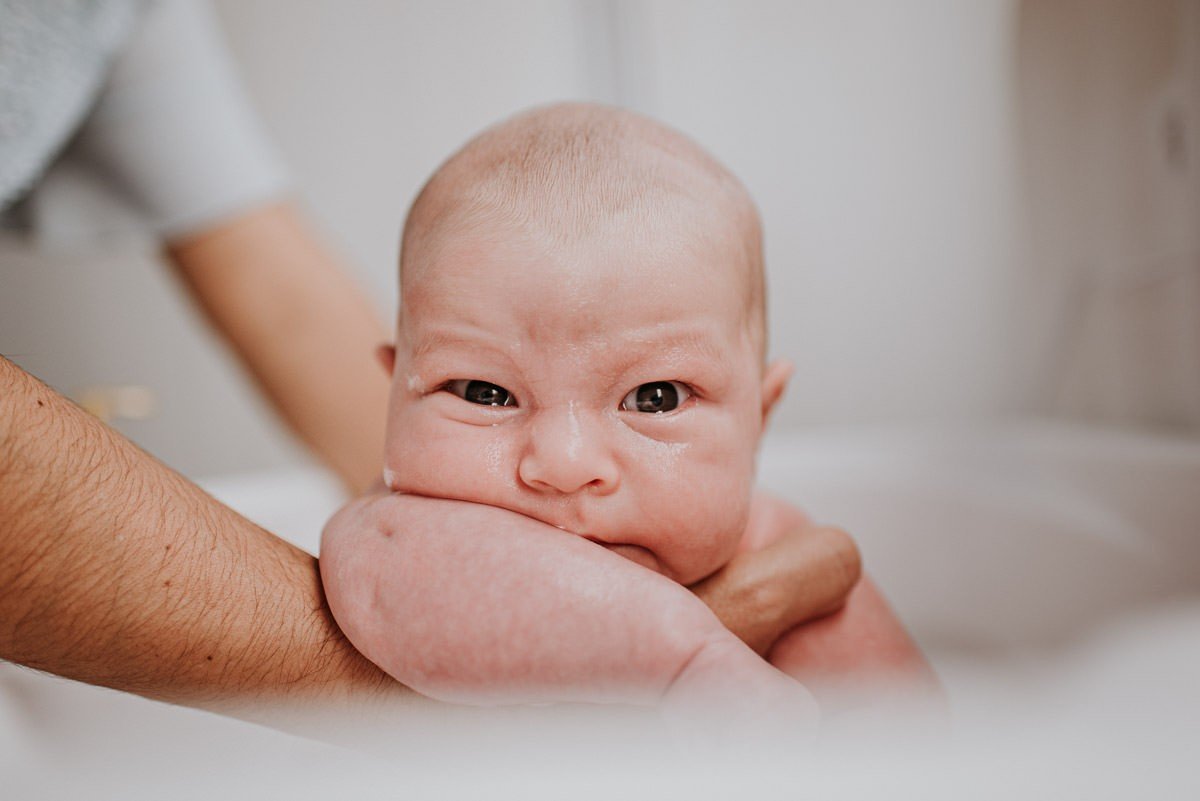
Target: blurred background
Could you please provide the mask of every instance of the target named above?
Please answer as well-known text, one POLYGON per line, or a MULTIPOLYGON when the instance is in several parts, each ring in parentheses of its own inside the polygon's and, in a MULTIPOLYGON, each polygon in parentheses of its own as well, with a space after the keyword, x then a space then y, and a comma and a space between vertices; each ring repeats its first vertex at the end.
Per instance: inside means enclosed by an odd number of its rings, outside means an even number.
MULTIPOLYGON (((774 426, 781 431, 871 423, 983 422, 1048 417, 1194 436, 1200 421, 1200 4, 1187 0, 859 0, 853 3, 584 0, 452 1, 217 0, 213 5, 241 77, 308 210, 385 315, 394 315, 398 230, 411 198, 436 165, 478 129, 531 104, 571 98, 617 103, 652 115, 692 135, 743 178, 762 209, 767 234, 772 349, 796 362, 799 372, 774 426)), ((178 289, 132 207, 122 208, 78 155, 68 152, 23 210, 30 229, 5 232, 0 246, 0 342, 9 357, 69 395, 108 408, 114 425, 145 448, 192 477, 295 466, 306 460, 178 289)))
MULTIPOLYGON (((1091 797, 1198 796, 1193 750, 1200 660, 1200 0, 755 0, 403 0, 214 0, 210 5, 243 84, 302 204, 387 319, 395 315, 398 233, 409 202, 436 165, 479 129, 532 104, 575 98, 623 105, 659 118, 692 136, 740 175, 758 202, 766 225, 772 350, 799 367, 763 452, 760 482, 853 533, 870 569, 943 678, 964 749, 946 763, 901 765, 911 726, 873 750, 895 767, 864 771, 862 753, 776 766, 865 797, 897 796, 897 775, 925 799, 934 778, 956 799, 969 772, 1000 797, 1044 795, 1048 776, 1091 797)), ((0 237, 0 350, 252 519, 315 553, 322 524, 342 497, 277 421, 177 283, 142 212, 75 147, 68 149, 0 237)), ((259 761, 269 734, 253 726, 0 665, 0 754, 33 789, 44 788, 65 762, 86 760, 123 795, 130 762, 188 779, 193 798, 214 779, 265 765, 263 788, 302 765, 313 778, 345 756, 314 758, 312 742, 270 740, 283 761, 259 761)), ((443 788, 449 774, 438 761, 420 765, 428 787, 443 788)), ((412 783, 413 758, 396 762, 412 783)), ((572 794, 584 785, 564 768, 572 794)), ((484 783, 491 773, 455 772, 484 783)))

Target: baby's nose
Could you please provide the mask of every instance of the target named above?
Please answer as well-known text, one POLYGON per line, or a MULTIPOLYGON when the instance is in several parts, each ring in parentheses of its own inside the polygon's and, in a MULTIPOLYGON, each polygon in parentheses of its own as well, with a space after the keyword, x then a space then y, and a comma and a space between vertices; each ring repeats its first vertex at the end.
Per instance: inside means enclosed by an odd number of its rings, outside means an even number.
POLYGON ((570 494, 584 489, 599 494, 608 494, 616 490, 619 484, 619 468, 604 438, 603 423, 571 402, 566 406, 539 411, 531 423, 528 442, 519 463, 518 472, 520 480, 532 489, 570 494))

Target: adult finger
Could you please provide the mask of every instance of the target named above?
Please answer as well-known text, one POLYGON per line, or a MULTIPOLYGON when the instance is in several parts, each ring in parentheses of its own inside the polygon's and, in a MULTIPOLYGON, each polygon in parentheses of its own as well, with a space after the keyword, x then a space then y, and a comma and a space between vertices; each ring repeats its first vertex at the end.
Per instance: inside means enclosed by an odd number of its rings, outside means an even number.
POLYGON ((788 532, 760 550, 739 554, 718 572, 693 586, 693 590, 713 611, 725 626, 759 654, 765 654, 782 634, 793 627, 828 614, 842 607, 861 575, 861 557, 853 539, 844 531, 835 527, 808 525, 788 532))

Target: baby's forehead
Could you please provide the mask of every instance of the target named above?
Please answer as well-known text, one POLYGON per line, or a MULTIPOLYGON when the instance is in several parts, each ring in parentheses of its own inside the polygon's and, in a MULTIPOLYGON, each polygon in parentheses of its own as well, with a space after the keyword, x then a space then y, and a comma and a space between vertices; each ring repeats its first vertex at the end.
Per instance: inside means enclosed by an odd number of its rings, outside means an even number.
POLYGON ((401 257, 401 285, 408 296, 419 286, 434 291, 455 273, 479 267, 476 262, 444 257, 468 239, 497 247, 521 238, 554 253, 606 251, 611 260, 593 260, 588 278, 595 284, 617 275, 608 292, 615 299, 623 292, 637 292, 644 282, 667 278, 679 285, 710 281, 716 304, 733 292, 742 298, 747 312, 761 326, 763 292, 761 236, 757 213, 745 189, 723 166, 683 135, 656 122, 618 109, 566 103, 522 115, 484 132, 447 161, 430 180, 412 206, 405 228, 401 257))
POLYGON ((627 207, 580 224, 564 214, 524 216, 497 211, 445 220, 426 247, 423 256, 410 262, 403 277, 402 300, 408 313, 419 311, 413 305, 507 303, 524 310, 570 308, 597 318, 621 309, 642 311, 650 324, 655 310, 672 302, 685 303, 692 309, 733 322, 741 322, 751 301, 751 266, 742 243, 715 214, 706 213, 685 197, 669 201, 671 208, 627 207))
POLYGON ((404 302, 478 302, 494 299, 526 307, 538 303, 583 308, 643 307, 645 300, 685 299, 697 309, 738 311, 741 305, 729 302, 732 295, 744 299, 748 291, 747 267, 738 243, 689 212, 660 212, 651 217, 630 209, 583 226, 572 226, 553 219, 519 219, 498 215, 478 216, 443 227, 419 263, 414 262, 404 278, 404 302))
POLYGON ((544 217, 532 219, 495 214, 466 216, 441 227, 425 256, 410 264, 404 276, 401 301, 404 314, 413 324, 422 319, 471 318, 482 315, 507 319, 507 324, 495 328, 531 340, 588 344, 588 349, 599 354, 603 340, 629 344, 624 334, 637 329, 650 341, 663 340, 661 333, 648 333, 665 321, 678 321, 683 316, 714 331, 720 342, 738 342, 746 331, 761 352, 762 320, 757 314, 751 280, 753 270, 740 239, 726 231, 717 219, 682 198, 671 207, 647 213, 640 207, 629 207, 583 227, 544 217))
POLYGON ((544 248, 543 243, 508 232, 490 236, 458 236, 447 245, 434 267, 403 296, 399 343, 412 359, 422 362, 465 355, 515 367, 528 378, 569 373, 594 379, 615 378, 636 365, 658 365, 654 372, 670 372, 680 360, 726 370, 748 358, 747 343, 754 343, 745 324, 744 305, 732 280, 714 264, 612 245, 615 240, 604 238, 605 245, 544 248))

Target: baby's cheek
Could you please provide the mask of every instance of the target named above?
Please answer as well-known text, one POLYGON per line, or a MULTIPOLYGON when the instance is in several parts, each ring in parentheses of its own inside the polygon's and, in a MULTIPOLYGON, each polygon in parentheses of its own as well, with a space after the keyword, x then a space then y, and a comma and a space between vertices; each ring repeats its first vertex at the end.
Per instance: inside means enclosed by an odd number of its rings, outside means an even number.
POLYGON ((395 435, 390 436, 385 462, 390 488, 397 491, 494 504, 507 492, 512 492, 515 480, 511 466, 511 439, 490 428, 471 427, 452 421, 430 421, 421 425, 396 426, 395 435))
POLYGON ((735 465, 693 463, 678 470, 672 488, 645 502, 643 508, 654 509, 654 529, 651 533, 658 547, 652 547, 683 583, 688 584, 705 577, 726 563, 734 554, 744 531, 748 516, 752 482, 749 472, 734 469, 735 465))

